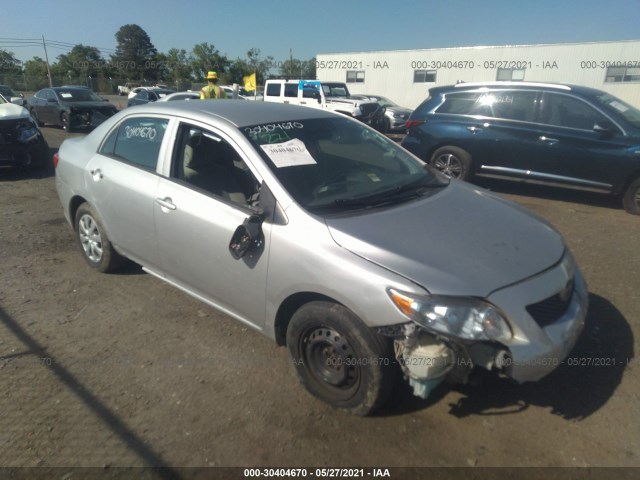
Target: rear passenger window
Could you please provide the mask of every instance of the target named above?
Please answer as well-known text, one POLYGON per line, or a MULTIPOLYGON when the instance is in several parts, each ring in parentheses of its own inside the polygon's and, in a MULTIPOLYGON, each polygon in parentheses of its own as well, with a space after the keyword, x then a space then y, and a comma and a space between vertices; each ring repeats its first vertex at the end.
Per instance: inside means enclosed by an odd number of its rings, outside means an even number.
POLYGON ((445 101, 438 109, 436 113, 442 113, 468 115, 474 115, 512 120, 527 121, 534 121, 537 92, 533 91, 490 91, 488 92, 467 92, 455 94, 447 94, 445 101))
POLYGON ((168 120, 159 118, 136 117, 125 120, 109 136, 103 144, 100 153, 116 157, 127 162, 148 170, 155 171, 162 141, 168 124, 168 120))
POLYGON ((284 96, 287 97, 297 97, 298 95, 298 84, 296 83, 286 83, 284 86, 284 96))
POLYGON ((272 83, 267 85, 266 92, 266 96, 280 96, 281 87, 279 83, 272 83))
POLYGON ((437 109, 437 113, 453 114, 470 115, 478 113, 472 113, 477 104, 480 93, 466 93, 448 94, 446 95, 444 103, 437 109))

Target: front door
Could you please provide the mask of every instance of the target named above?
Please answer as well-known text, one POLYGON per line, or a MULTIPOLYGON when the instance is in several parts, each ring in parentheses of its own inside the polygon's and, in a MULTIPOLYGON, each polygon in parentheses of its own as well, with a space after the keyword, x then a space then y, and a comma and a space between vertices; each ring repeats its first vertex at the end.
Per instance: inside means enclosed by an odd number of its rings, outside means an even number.
POLYGON ((261 329, 264 323, 270 225, 263 224, 265 239, 261 250, 237 260, 231 256, 228 247, 234 231, 253 213, 252 204, 257 198, 258 182, 249 169, 242 154, 218 133, 210 129, 187 123, 179 125, 169 178, 160 178, 154 205, 157 235, 164 274, 168 280, 238 319, 261 329))

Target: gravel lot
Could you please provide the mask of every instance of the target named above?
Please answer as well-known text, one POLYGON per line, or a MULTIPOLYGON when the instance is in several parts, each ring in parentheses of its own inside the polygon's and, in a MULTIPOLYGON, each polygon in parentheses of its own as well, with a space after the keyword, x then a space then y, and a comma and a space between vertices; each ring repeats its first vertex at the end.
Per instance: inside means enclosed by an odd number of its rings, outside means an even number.
MULTIPOLYGON (((355 467, 459 466, 464 467, 591 467, 640 466, 640 366, 635 358, 640 321, 640 256, 637 249, 640 218, 625 214, 616 200, 594 195, 499 183, 482 184, 545 217, 562 232, 580 264, 590 288, 590 309, 586 329, 569 361, 541 382, 518 386, 493 378, 473 387, 439 388, 428 401, 418 400, 403 388, 384 411, 372 418, 356 418, 335 411, 308 395, 295 379, 286 349, 134 267, 109 276, 92 272, 82 258, 69 226, 65 223, 55 189, 52 167, 42 171, 0 171, 0 467, 96 467, 105 468, 141 466, 200 467, 212 466, 355 467)), ((68 135, 58 128, 43 127, 53 154, 68 135)), ((125 97, 115 97, 114 104, 126 103, 125 97)), ((175 470, 176 477, 189 475, 175 470)))

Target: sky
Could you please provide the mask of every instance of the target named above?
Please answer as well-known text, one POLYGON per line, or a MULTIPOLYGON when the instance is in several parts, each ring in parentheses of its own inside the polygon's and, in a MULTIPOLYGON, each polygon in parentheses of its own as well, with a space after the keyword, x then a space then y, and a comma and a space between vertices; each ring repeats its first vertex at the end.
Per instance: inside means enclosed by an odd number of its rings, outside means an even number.
POLYGON ((640 0, 401 0, 397 2, 374 0, 331 0, 313 1, 267 0, 258 1, 174 0, 55 0, 22 0, 18 5, 19 15, 5 16, 0 26, 0 48, 14 53, 19 60, 25 61, 37 56, 44 58, 43 46, 25 46, 24 40, 32 39, 66 43, 69 47, 47 46, 49 59, 53 64, 59 54, 68 53, 75 44, 98 47, 106 60, 116 47, 115 33, 125 24, 137 24, 145 30, 157 50, 165 53, 173 47, 190 51, 197 43, 208 42, 231 59, 244 58, 250 48, 259 48, 263 57, 272 56, 277 63, 287 60, 291 51, 294 58, 307 60, 319 53, 359 52, 488 45, 519 45, 631 40, 640 40, 640 0))

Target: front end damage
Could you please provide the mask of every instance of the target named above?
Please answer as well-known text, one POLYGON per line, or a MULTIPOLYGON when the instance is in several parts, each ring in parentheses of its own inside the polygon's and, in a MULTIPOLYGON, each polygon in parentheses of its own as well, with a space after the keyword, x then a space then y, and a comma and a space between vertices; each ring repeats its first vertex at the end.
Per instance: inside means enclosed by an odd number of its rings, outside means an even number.
POLYGON ((33 121, 29 116, 21 116, 17 118, 0 119, 0 166, 15 167, 39 165, 43 164, 47 159, 49 151, 48 146, 44 138, 33 121))
POLYGON ((397 291, 391 291, 390 295, 400 309, 405 311, 413 321, 399 325, 378 328, 378 333, 393 339, 396 360, 416 396, 426 399, 443 380, 453 384, 468 383, 473 371, 489 371, 520 383, 539 380, 561 365, 573 348, 584 326, 588 304, 587 285, 568 252, 561 263, 535 277, 505 288, 474 304, 467 299, 453 301, 430 297, 398 297, 397 291))

